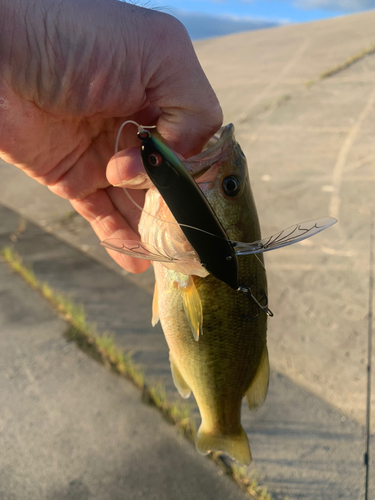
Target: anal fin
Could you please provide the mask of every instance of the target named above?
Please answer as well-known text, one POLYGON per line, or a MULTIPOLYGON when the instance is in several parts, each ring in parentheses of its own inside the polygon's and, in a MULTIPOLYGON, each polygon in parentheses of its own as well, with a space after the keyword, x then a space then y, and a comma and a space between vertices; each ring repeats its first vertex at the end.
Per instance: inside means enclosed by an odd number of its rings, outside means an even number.
POLYGON ((156 281, 155 280, 154 292, 152 306, 152 318, 151 323, 153 327, 159 322, 159 315, 158 296, 158 286, 156 281))
POLYGON ((193 334, 194 339, 198 342, 199 337, 202 333, 203 319, 203 314, 201 301, 196 287, 193 278, 190 276, 186 276, 186 279, 182 281, 178 281, 179 289, 183 299, 184 308, 190 328, 193 334))
POLYGON ((246 397, 247 401, 250 411, 254 411, 258 409, 265 401, 268 389, 269 381, 270 370, 269 363, 267 346, 265 346, 262 354, 258 369, 254 378, 251 384, 246 392, 246 397))
POLYGON ((187 383, 185 381, 178 368, 173 360, 171 353, 170 352, 169 356, 173 381, 177 389, 181 396, 185 399, 189 398, 190 394, 191 394, 191 390, 187 383))

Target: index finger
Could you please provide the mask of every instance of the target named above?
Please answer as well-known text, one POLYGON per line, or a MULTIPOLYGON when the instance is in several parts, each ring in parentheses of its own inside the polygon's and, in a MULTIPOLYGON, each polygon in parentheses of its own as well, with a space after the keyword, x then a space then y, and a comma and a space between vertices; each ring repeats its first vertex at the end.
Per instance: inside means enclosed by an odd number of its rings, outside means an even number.
MULTIPOLYGON (((122 200, 122 208, 121 213, 116 206, 116 195, 111 191, 120 188, 107 188, 98 190, 82 199, 70 200, 76 211, 89 221, 95 232, 101 241, 111 238, 118 238, 116 239, 139 241, 140 237, 136 229, 140 213, 139 209, 137 214, 134 210, 134 206, 131 207, 126 205, 126 200, 122 200), (128 214, 126 219, 123 214, 128 214)), ((143 273, 149 266, 150 262, 146 260, 137 259, 106 249, 111 257, 123 268, 132 273, 143 273)), ((139 203, 143 204, 144 193, 139 191, 133 195, 139 203)))

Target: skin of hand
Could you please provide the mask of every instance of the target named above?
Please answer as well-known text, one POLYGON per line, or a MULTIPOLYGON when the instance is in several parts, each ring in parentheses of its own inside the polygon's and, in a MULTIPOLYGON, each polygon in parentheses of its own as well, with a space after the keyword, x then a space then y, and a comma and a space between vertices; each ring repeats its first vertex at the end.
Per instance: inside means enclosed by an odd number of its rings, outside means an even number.
MULTIPOLYGON (((122 189, 113 186, 123 181, 143 172, 136 129, 133 125, 126 126, 121 136, 117 168, 113 158, 116 136, 122 122, 129 119, 144 125, 155 125, 169 146, 186 157, 199 152, 205 143, 222 124, 222 115, 219 103, 198 61, 185 28, 174 18, 169 15, 114 0, 0 0, 0 156, 49 188, 54 193, 70 200, 74 208, 89 221, 100 239, 119 238, 126 240, 140 240, 137 230, 140 212, 128 199, 122 189)), ((131 272, 141 272, 148 268, 149 262, 109 252, 119 265, 131 272)), ((132 189, 132 197, 143 206, 145 191, 132 189)))

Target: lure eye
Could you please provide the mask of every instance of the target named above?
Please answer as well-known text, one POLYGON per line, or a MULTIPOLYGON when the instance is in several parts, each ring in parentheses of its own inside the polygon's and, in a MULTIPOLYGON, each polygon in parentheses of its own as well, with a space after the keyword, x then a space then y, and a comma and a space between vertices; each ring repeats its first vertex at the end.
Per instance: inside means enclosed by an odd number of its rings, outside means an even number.
POLYGON ((160 166, 162 162, 162 158, 160 154, 158 153, 153 153, 149 155, 148 160, 149 164, 154 167, 156 167, 160 166))
POLYGON ((237 176, 232 175, 228 175, 230 176, 225 177, 222 184, 223 190, 226 195, 232 197, 236 196, 239 192, 241 187, 240 180, 237 176))

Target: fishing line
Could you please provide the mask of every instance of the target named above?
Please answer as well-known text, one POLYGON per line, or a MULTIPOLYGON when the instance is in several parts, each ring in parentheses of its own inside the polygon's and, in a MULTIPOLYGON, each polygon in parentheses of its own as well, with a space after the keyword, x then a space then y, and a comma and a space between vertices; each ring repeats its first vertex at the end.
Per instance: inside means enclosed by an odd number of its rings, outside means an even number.
MULTIPOLYGON (((123 122, 117 134, 115 145, 115 161, 117 173, 121 183, 121 177, 118 162, 117 155, 119 151, 119 142, 122 131, 124 127, 128 124, 134 124, 138 129, 138 133, 144 129, 149 128, 156 128, 156 126, 141 126, 136 122, 132 120, 128 120, 123 122)), ((138 209, 142 211, 143 209, 131 196, 127 189, 121 185, 122 188, 126 195, 130 200, 138 209)), ((145 212, 148 215, 155 217, 152 214, 145 212)))
POLYGON ((259 257, 256 253, 252 254, 255 256, 265 271, 265 266, 259 257))
POLYGON ((372 361, 372 334, 373 312, 374 279, 374 245, 375 241, 374 234, 374 215, 371 211, 370 218, 370 238, 369 261, 369 301, 368 324, 368 353, 367 376, 367 389, 366 412, 366 445, 364 457, 365 475, 365 500, 369 500, 368 494, 369 484, 370 454, 370 439, 371 435, 370 426, 371 404, 371 383, 372 361))

